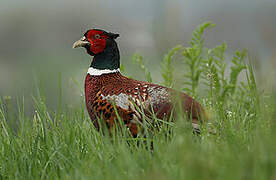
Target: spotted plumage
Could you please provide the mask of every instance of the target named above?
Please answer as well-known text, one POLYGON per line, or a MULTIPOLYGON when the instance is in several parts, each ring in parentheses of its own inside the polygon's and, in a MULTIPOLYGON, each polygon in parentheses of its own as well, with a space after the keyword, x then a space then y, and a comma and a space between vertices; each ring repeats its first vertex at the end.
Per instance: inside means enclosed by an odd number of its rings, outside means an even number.
POLYGON ((141 108, 145 115, 150 116, 153 112, 159 120, 170 116, 175 105, 176 99, 180 101, 184 112, 188 115, 188 119, 192 119, 194 130, 199 131, 198 124, 202 118, 204 111, 200 104, 192 98, 185 94, 166 87, 151 83, 136 80, 128 78, 122 75, 119 70, 120 62, 120 57, 118 48, 115 39, 119 36, 118 34, 108 33, 102 30, 92 29, 85 33, 84 37, 74 43, 73 47, 85 47, 88 54, 94 56, 91 64, 85 79, 85 97, 87 109, 91 119, 97 129, 100 127, 98 120, 102 119, 106 125, 110 130, 114 127, 118 114, 122 120, 134 137, 136 137, 141 126, 142 120, 141 108))

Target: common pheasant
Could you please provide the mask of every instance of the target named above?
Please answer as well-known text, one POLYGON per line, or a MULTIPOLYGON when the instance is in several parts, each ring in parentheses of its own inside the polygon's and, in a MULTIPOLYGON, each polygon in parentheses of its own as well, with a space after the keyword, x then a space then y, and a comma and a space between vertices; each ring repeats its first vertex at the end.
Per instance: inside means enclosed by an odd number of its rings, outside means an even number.
POLYGON ((85 99, 88 112, 95 127, 99 130, 99 119, 105 120, 104 121, 109 130, 114 126, 118 114, 133 136, 136 137, 140 128, 138 128, 141 123, 142 119, 141 113, 137 109, 137 107, 141 108, 146 116, 148 116, 153 113, 160 119, 165 119, 169 117, 173 111, 175 97, 181 102, 183 111, 187 113, 188 119, 192 119, 192 124, 195 131, 199 133, 199 124, 204 117, 204 110, 200 104, 191 97, 181 92, 166 87, 151 83, 131 79, 124 76, 120 73, 120 56, 118 47, 115 39, 120 35, 98 29, 91 29, 86 32, 82 38, 73 44, 73 48, 84 47, 89 55, 94 56, 85 79, 85 99))

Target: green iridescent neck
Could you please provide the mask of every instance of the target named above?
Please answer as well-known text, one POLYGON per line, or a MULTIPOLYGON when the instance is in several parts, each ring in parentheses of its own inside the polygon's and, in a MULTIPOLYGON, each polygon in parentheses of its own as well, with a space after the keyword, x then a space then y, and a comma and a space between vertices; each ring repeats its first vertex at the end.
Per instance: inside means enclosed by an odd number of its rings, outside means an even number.
POLYGON ((101 70, 106 69, 112 70, 120 68, 120 57, 119 50, 115 41, 113 39, 112 41, 106 44, 106 47, 103 52, 99 53, 100 54, 95 55, 90 66, 91 67, 101 70))

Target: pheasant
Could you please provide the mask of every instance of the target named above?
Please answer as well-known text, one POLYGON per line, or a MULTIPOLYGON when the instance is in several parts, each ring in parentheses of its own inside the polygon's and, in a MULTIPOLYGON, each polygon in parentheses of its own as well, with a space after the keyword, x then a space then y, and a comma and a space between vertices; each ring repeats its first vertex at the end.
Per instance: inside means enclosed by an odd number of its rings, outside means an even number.
POLYGON ((192 124, 195 132, 199 132, 199 124, 204 117, 205 112, 201 105, 191 97, 184 93, 166 87, 151 83, 136 80, 123 76, 120 72, 120 56, 118 47, 115 39, 119 37, 119 34, 117 34, 98 29, 91 29, 86 32, 82 38, 73 44, 73 48, 84 47, 89 55, 94 56, 85 79, 85 98, 87 110, 94 125, 97 130, 100 128, 98 119, 103 120, 109 130, 116 125, 115 121, 119 115, 123 122, 130 131, 133 137, 137 137, 138 131, 140 130, 139 125, 142 121, 142 117, 137 108, 141 108, 146 116, 149 116, 152 112, 160 119, 165 119, 169 117, 173 111, 175 96, 180 101, 183 112, 186 112, 188 119, 192 119, 192 124))

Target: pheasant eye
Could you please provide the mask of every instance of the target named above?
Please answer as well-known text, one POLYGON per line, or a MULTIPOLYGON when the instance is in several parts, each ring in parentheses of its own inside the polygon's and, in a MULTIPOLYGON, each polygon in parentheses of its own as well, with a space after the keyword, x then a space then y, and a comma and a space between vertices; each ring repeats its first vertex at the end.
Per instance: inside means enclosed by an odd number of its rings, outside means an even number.
POLYGON ((96 38, 94 39, 99 39, 101 36, 98 34, 97 33, 94 37, 96 38))

